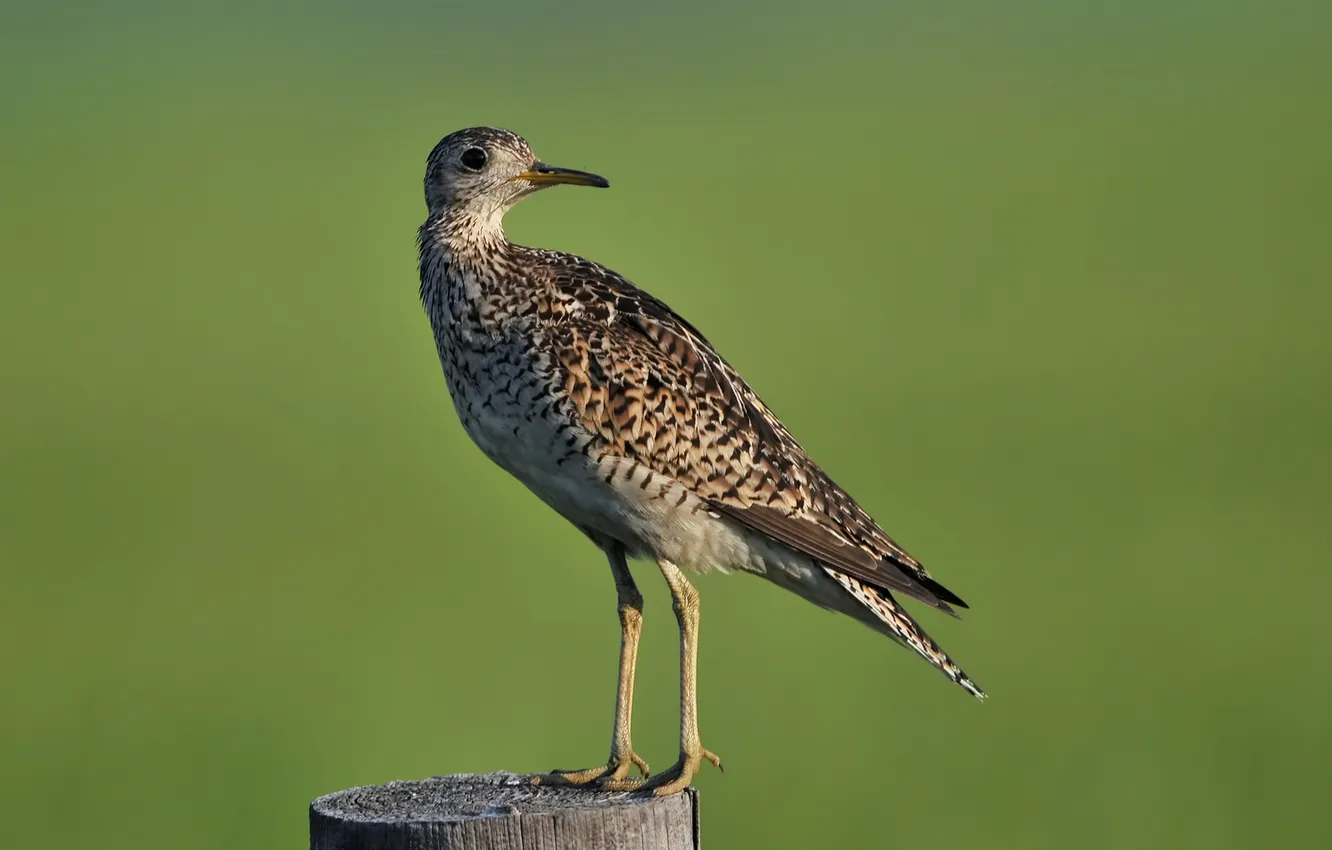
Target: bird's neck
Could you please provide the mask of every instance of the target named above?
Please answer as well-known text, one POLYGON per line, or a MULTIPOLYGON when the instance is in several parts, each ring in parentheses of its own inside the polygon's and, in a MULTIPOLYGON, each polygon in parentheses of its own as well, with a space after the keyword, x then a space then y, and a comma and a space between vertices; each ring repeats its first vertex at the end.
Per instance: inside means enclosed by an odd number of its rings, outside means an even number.
POLYGON ((448 254, 454 264, 477 267, 505 260, 511 247, 503 229, 503 212, 496 210, 476 210, 469 208, 449 208, 439 212, 433 211, 422 229, 423 242, 426 235, 448 254))
POLYGON ((438 331, 467 317, 493 316, 501 304, 509 300, 514 258, 516 247, 506 239, 499 216, 484 218, 462 211, 434 212, 422 226, 418 237, 421 299, 438 331))

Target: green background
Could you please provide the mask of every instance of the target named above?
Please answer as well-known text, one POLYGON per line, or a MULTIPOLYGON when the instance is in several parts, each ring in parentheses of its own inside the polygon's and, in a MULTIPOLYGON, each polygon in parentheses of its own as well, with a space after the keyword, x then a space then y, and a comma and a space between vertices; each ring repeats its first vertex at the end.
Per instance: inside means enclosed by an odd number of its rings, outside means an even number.
MULTIPOLYGON (((546 161, 607 174, 611 191, 556 189, 526 203, 508 219, 515 240, 576 251, 621 271, 696 322, 838 481, 973 608, 963 624, 915 610, 992 698, 981 705, 886 639, 749 576, 702 577, 701 731, 729 769, 699 774, 708 847, 1315 847, 1332 831, 1332 633, 1321 601, 1332 589, 1332 107, 1332 6, 1322 2, 806 4, 511 3, 7 4, 0 32, 0 570, 0 844, 13 847, 212 848, 303 846, 310 798, 342 787, 445 773, 580 767, 603 760, 609 735, 618 629, 609 570, 585 539, 482 457, 457 425, 417 297, 414 247, 425 153, 449 130, 485 122, 521 131, 546 161)), ((660 577, 636 564, 648 606, 634 730, 639 749, 659 768, 675 759, 675 627, 660 577)))

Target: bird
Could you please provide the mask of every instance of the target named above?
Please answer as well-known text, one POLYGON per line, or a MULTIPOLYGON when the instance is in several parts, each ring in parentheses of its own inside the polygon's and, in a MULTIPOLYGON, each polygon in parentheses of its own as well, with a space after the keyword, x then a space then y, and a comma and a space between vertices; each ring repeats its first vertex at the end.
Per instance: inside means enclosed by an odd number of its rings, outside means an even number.
POLYGON ((898 593, 953 616, 966 602, 937 581, 808 456, 781 421, 696 327, 658 299, 609 268, 570 253, 518 245, 507 240, 502 220, 515 204, 540 190, 559 185, 609 188, 609 182, 598 174, 544 164, 519 134, 484 125, 446 135, 428 154, 423 185, 428 216, 418 231, 420 294, 456 414, 475 446, 589 538, 604 554, 614 579, 621 636, 616 700, 609 758, 591 768, 534 774, 532 783, 669 795, 689 786, 704 759, 721 768, 721 760, 700 743, 696 675, 701 602, 683 570, 754 573, 832 612, 847 614, 917 653, 956 684, 982 700, 985 694, 896 601, 898 593), (678 761, 669 769, 654 773, 632 747, 631 722, 637 651, 643 624, 643 599, 627 564, 630 558, 655 561, 669 589, 680 635, 680 740, 678 761))

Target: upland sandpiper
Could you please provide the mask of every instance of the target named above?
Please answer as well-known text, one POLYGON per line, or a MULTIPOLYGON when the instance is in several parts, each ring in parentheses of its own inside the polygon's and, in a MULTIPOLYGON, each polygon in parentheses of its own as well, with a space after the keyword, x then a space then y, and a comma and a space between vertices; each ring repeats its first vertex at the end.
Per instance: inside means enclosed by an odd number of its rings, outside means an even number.
POLYGON ((803 451, 787 429, 693 325, 622 276, 580 256, 510 244, 503 229, 503 216, 516 202, 544 187, 561 184, 608 187, 604 177, 541 163, 523 138, 506 130, 479 126, 449 134, 429 153, 424 184, 429 217, 419 230, 420 292, 456 411, 468 434, 485 454, 583 532, 605 553, 615 582, 622 633, 617 699, 609 760, 593 769, 539 774, 533 781, 668 794, 687 787, 704 757, 721 766, 698 738, 696 676, 700 597, 679 568, 752 572, 825 608, 848 614, 913 650, 977 698, 984 694, 893 599, 895 591, 946 613, 966 603, 936 581, 803 451), (643 602, 626 562, 635 557, 655 560, 669 587, 681 637, 681 724, 679 761, 666 771, 651 775, 631 745, 630 720, 643 602), (635 765, 644 777, 628 776, 635 765))

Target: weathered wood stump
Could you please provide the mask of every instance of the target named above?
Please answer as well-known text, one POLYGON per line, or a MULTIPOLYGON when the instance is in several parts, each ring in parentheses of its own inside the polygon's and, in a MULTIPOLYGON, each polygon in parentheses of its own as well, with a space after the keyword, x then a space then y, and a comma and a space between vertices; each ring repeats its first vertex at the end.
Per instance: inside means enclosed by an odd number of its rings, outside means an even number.
POLYGON ((482 775, 458 775, 350 789, 319 797, 310 806, 310 850, 613 850, 696 850, 699 846, 698 800, 695 789, 660 798, 641 793, 608 793, 593 790, 530 785, 528 778, 504 772, 482 775))

